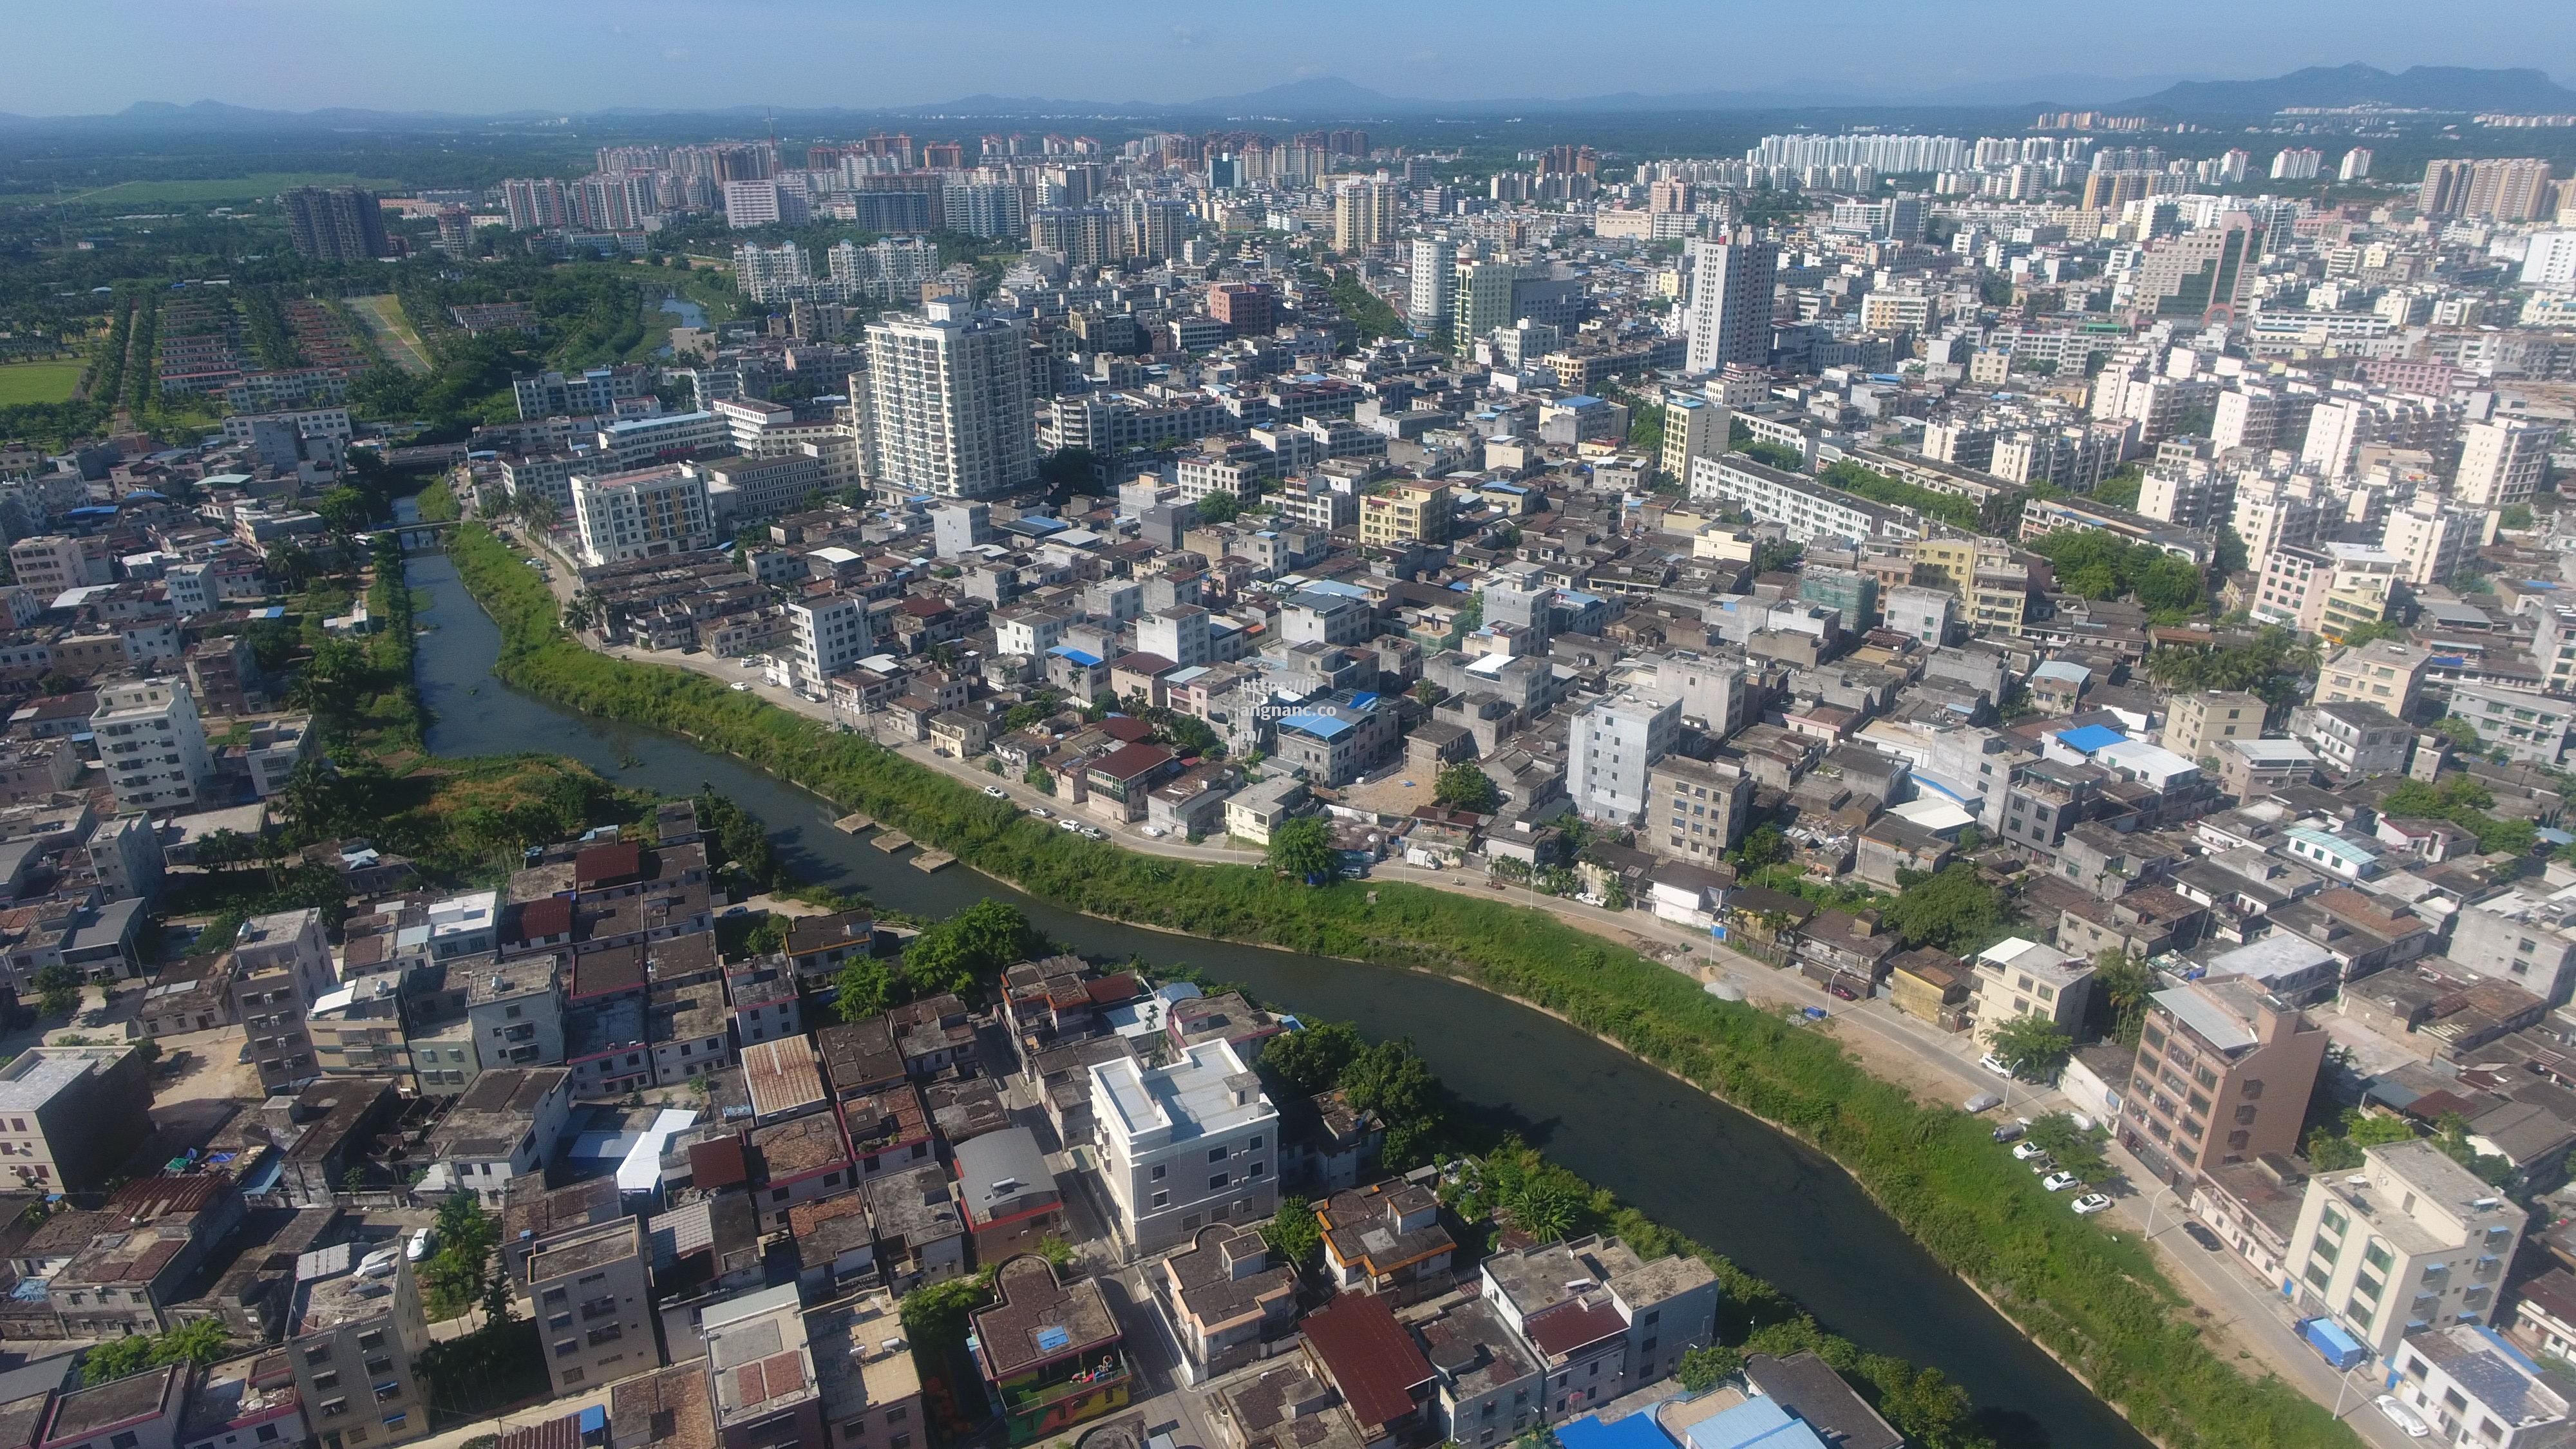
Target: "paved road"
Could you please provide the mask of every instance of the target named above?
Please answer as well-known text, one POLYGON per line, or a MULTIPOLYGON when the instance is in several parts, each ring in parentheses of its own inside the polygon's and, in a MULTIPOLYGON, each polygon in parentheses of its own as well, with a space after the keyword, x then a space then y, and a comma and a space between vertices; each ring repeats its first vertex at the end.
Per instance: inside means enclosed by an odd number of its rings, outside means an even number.
POLYGON ((352 312, 366 327, 389 361, 403 371, 417 375, 429 373, 431 366, 416 334, 401 313, 399 301, 391 293, 350 297, 349 302, 352 312))

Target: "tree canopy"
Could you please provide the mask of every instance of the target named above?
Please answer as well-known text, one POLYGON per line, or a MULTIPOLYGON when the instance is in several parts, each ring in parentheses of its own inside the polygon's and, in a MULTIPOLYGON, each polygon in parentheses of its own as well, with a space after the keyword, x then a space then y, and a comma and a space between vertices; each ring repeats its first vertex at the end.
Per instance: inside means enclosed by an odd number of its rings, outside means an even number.
POLYGON ((978 980, 996 976, 1006 967, 1031 955, 1039 940, 1022 912, 1007 903, 986 899, 947 920, 923 930, 905 950, 902 958, 904 975, 916 996, 971 992, 978 980))
POLYGON ((2073 1041, 2051 1018, 2035 1015, 2013 1016, 1987 1029, 1986 1039, 1995 1057, 2021 1077, 2037 1080, 2050 1080, 2071 1056, 2073 1041))
POLYGON ((2091 599, 2133 598, 2159 622, 2176 623, 2199 612, 2205 603, 2205 579, 2199 567, 2147 544, 2133 543, 2099 530, 2057 530, 2029 543, 2029 549, 2052 562, 2062 590, 2091 599))
POLYGON ((1886 911, 1887 918, 1911 947, 1930 946, 1964 958, 1989 945, 2003 918, 2003 905, 1998 893, 1984 882, 1976 866, 1959 861, 1904 891, 1886 911))
POLYGON ((1490 814, 1502 802, 1502 791, 1488 775, 1472 761, 1463 761, 1444 767, 1435 781, 1434 801, 1443 806, 1483 814, 1490 814))
POLYGON ((1329 827, 1319 817, 1305 816, 1286 821, 1272 829, 1268 846, 1269 860, 1276 870, 1317 883, 1328 883, 1335 875, 1336 857, 1329 827))

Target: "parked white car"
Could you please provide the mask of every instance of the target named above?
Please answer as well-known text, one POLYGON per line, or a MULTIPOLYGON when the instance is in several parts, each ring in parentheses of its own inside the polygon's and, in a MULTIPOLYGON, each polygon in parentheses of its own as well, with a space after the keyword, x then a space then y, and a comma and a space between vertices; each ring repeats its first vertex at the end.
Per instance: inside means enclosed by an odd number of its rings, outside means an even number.
POLYGON ((991 798, 1000 799, 1007 798, 1007 792, 1001 787, 997 785, 988 785, 982 788, 982 793, 991 798))
POLYGON ((434 1229, 425 1226, 416 1230, 408 1239, 405 1250, 405 1259, 416 1264, 422 1262, 430 1256, 434 1242, 434 1229))
POLYGON ((2386 1418, 2410 1438, 2422 1438, 2430 1436, 2430 1427, 2416 1410, 2392 1395, 2380 1395, 2374 1399, 2374 1404, 2386 1418))
POLYGON ((2098 1193, 2090 1193, 2077 1197, 2072 1204, 2073 1211, 2079 1215, 2089 1215, 2106 1210, 2112 1205, 2112 1200, 2106 1195, 2098 1193))
POLYGON ((1077 821, 1070 819, 1057 821, 1059 829, 1069 832, 1079 834, 1084 833, 1084 827, 1077 821))
POLYGON ((736 692, 750 692, 751 687, 747 682, 736 681, 729 687, 736 692))
POLYGON ((2051 1193, 2065 1191, 2081 1185, 2081 1180, 2070 1173, 2060 1171, 2051 1174, 2042 1181, 2043 1188, 2051 1193))
POLYGON ((2026 1162, 2045 1155, 2045 1150, 2035 1143, 2026 1140, 2016 1143, 2012 1148, 2012 1155, 2015 1160, 2026 1162))
POLYGON ((1983 1069, 1999 1076, 2012 1078, 2016 1075, 2011 1068, 1990 1052, 1982 1057, 1979 1064, 1983 1069))

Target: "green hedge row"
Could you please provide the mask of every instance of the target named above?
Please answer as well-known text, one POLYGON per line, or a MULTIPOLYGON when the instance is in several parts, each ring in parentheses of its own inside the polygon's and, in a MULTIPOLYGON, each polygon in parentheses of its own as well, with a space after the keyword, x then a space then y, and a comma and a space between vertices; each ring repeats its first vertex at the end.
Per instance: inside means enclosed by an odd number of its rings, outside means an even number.
POLYGON ((559 630, 553 596, 511 551, 480 526, 465 526, 450 547, 464 580, 505 634, 498 674, 514 685, 589 714, 676 731, 881 820, 1038 896, 1081 911, 1183 932, 1449 973, 1556 1013, 1792 1132, 1834 1156, 1939 1260, 1972 1281, 2147 1434, 2170 1446, 2289 1449, 2358 1443, 2324 1408, 2275 1378, 2252 1379, 2208 1350, 2190 1320, 2190 1308, 2140 1247, 2076 1218, 1990 1143, 1986 1124, 1956 1109, 1918 1106, 1899 1088, 1869 1076, 1833 1041, 1742 1004, 1717 1001, 1690 978, 1533 910, 1401 883, 1310 889, 1257 867, 1197 865, 1137 854, 1054 829, 933 770, 690 672, 617 660, 591 652, 559 630))

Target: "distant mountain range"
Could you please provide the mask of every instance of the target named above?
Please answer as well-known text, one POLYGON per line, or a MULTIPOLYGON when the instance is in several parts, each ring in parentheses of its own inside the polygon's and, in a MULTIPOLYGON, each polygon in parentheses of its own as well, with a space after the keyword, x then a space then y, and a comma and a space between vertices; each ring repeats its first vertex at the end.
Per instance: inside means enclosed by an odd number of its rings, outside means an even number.
POLYGON ((2289 107, 2333 108, 2372 105, 2439 110, 2576 113, 2576 91, 2556 84, 2542 70, 2417 66, 2395 74, 2362 64, 2336 67, 2312 67, 2271 79, 2234 81, 2182 81, 2150 95, 2117 104, 2116 109, 2144 109, 2183 115, 2265 115, 2289 107))
MULTIPOLYGON (((1448 100, 1391 96, 1340 77, 1310 77, 1250 92, 1182 102, 1114 101, 975 95, 934 104, 881 107, 710 108, 622 107, 585 113, 600 119, 697 116, 732 119, 770 116, 803 128, 866 117, 931 116, 981 117, 1120 116, 1318 121, 1481 116, 1672 113, 1833 108, 2081 107, 2185 116, 2253 116, 2289 107, 2341 107, 2370 104, 2438 110, 2576 112, 2576 94, 2539 70, 2418 66, 2396 73, 2357 64, 2310 68, 2265 80, 2179 80, 2124 102, 2104 99, 2162 78, 2051 75, 1901 93, 1840 84, 1756 90, 1448 100)), ((109 116, 29 117, 0 113, 0 131, 150 132, 435 131, 550 119, 563 113, 532 109, 485 115, 344 108, 289 113, 201 101, 190 105, 142 101, 109 116)))

